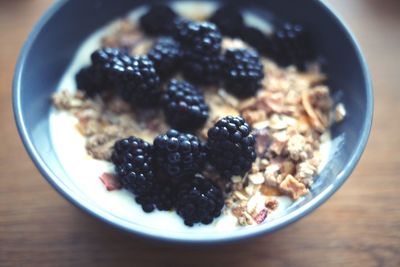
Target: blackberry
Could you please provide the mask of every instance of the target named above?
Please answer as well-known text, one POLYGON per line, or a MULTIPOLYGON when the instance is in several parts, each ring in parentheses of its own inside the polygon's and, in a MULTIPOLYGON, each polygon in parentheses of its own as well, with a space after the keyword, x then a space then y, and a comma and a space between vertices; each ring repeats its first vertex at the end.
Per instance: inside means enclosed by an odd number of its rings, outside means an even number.
POLYGON ((236 37, 240 36, 239 28, 240 29, 244 27, 244 21, 243 17, 241 13, 237 7, 233 5, 224 5, 216 10, 210 18, 209 21, 213 23, 218 27, 222 34, 231 37, 236 37))
POLYGON ((246 26, 242 27, 240 31, 240 35, 241 39, 250 45, 260 53, 265 54, 270 54, 272 49, 271 41, 268 36, 258 29, 254 27, 246 26))
POLYGON ((155 70, 154 63, 146 56, 138 56, 132 57, 120 49, 114 48, 103 48, 95 51, 91 56, 92 64, 104 77, 106 86, 111 86, 117 91, 124 100, 135 105, 142 106, 149 106, 158 103, 159 97, 161 93, 160 84, 160 78, 155 70))
POLYGON ((220 80, 221 76, 221 72, 222 56, 218 55, 206 56, 186 51, 185 54, 184 59, 181 64, 182 73, 185 78, 190 81, 197 84, 206 85, 218 84, 220 80))
POLYGON ((182 55, 180 45, 177 41, 170 37, 160 37, 155 43, 152 48, 148 53, 148 57, 152 60, 155 66, 156 70, 160 77, 164 79, 170 76, 177 71, 179 61, 182 55))
POLYGON ((180 130, 194 130, 202 126, 206 121, 208 117, 208 112, 209 108, 205 102, 204 97, 201 91, 189 83, 185 81, 171 80, 168 85, 166 90, 163 94, 161 101, 164 109, 166 118, 169 124, 173 127, 180 130))
POLYGON ((302 26, 298 24, 285 23, 282 27, 278 28, 272 36, 274 58, 280 66, 296 65, 298 68, 303 69, 305 68, 305 64, 314 57, 312 48, 309 40, 307 34, 302 26))
POLYGON ((104 80, 104 76, 103 76, 101 71, 93 66, 88 66, 90 67, 85 67, 80 70, 75 77, 76 79, 77 88, 82 91, 88 96, 93 96, 102 92, 106 88, 105 86, 106 84, 104 80))
POLYGON ((140 16, 139 22, 142 29, 146 34, 151 35, 170 35, 172 31, 173 27, 173 22, 177 15, 171 8, 166 5, 157 4, 150 7, 148 11, 141 18, 140 16))
POLYGON ((177 40, 181 42, 183 49, 190 51, 190 52, 205 56, 218 54, 221 50, 222 36, 215 24, 208 22, 198 22, 190 21, 188 22, 183 22, 177 26, 177 40))
POLYGON ((218 121, 214 126, 208 130, 208 139, 207 144, 208 160, 217 170, 223 177, 228 178, 235 175, 244 176, 247 171, 249 171, 256 158, 255 145, 255 140, 254 136, 250 134, 250 128, 243 118, 239 117, 227 116, 218 121))
POLYGON ((136 56, 131 58, 131 63, 125 69, 121 69, 117 86, 119 93, 124 100, 138 106, 151 106, 157 104, 161 95, 160 78, 155 69, 153 62, 146 56, 136 56))
POLYGON ((194 174, 200 171, 204 164, 205 158, 205 150, 204 146, 196 136, 185 133, 181 133, 172 129, 165 134, 157 136, 154 141, 154 155, 158 170, 160 172, 167 176, 171 179, 177 181, 194 174))
POLYGON ((152 162, 152 146, 148 143, 138 138, 132 136, 127 138, 119 140, 115 143, 111 158, 112 161, 115 165, 115 169, 118 177, 123 187, 138 196, 145 195, 150 192, 154 182, 154 176, 152 162))
POLYGON ((155 206, 158 210, 172 210, 175 204, 176 200, 176 185, 171 182, 167 180, 163 180, 165 181, 159 181, 155 183, 152 189, 152 199, 155 206))
POLYGON ((157 180, 153 184, 151 188, 148 193, 137 196, 135 199, 138 204, 140 204, 145 212, 152 212, 155 208, 162 211, 172 210, 175 204, 176 196, 176 185, 175 185, 168 181, 162 180, 157 180))
POLYGON ((111 85, 119 78, 118 74, 122 72, 132 63, 131 58, 128 54, 121 50, 117 48, 112 48, 106 47, 108 48, 102 48, 94 51, 91 55, 92 66, 102 74, 105 78, 105 82, 111 85))
POLYGON ((263 65, 260 61, 258 53, 252 50, 244 49, 228 49, 224 56, 224 60, 222 70, 222 74, 225 84, 227 90, 239 97, 246 97, 254 95, 261 86, 261 82, 264 77, 263 65))
POLYGON ((224 205, 224 198, 221 189, 215 184, 211 180, 197 177, 183 184, 179 189, 177 194, 176 209, 177 213, 182 217, 186 225, 191 226, 196 223, 210 224, 213 220, 215 218, 219 216, 224 205))

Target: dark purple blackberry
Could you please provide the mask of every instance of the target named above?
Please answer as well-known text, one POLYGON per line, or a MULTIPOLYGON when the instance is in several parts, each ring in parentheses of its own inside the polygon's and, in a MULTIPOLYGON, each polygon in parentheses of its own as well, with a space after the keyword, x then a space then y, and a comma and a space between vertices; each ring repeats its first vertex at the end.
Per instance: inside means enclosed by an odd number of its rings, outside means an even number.
POLYGON ((148 57, 152 60, 155 66, 157 72, 163 79, 167 78, 177 71, 179 62, 180 58, 181 60, 182 52, 179 43, 170 37, 160 37, 155 43, 152 48, 148 53, 148 57))
POLYGON ((171 8, 166 5, 161 4, 157 4, 150 7, 148 11, 139 19, 140 25, 142 29, 146 34, 151 35, 170 35, 172 31, 173 27, 173 22, 177 15, 171 8))
POLYGON ((168 181, 156 179, 148 193, 140 195, 135 198, 136 202, 140 204, 145 212, 152 212, 155 208, 162 211, 172 210, 175 204, 176 200, 176 188, 177 186, 168 181))
POLYGON ((222 70, 222 74, 226 89, 227 90, 232 93, 239 97, 248 97, 254 95, 261 86, 261 82, 264 77, 263 65, 260 61, 258 53, 252 50, 246 49, 229 49, 225 52, 222 70))
POLYGON ((268 36, 258 29, 254 27, 246 26, 245 26, 241 28, 240 32, 240 36, 243 41, 250 45, 260 53, 265 54, 270 54, 272 49, 271 41, 268 36))
POLYGON ((102 76, 102 82, 106 88, 115 88, 121 78, 120 79, 121 73, 125 73, 127 66, 132 64, 131 58, 128 54, 121 50, 117 48, 102 48, 95 51, 91 54, 92 68, 96 72, 98 76, 102 76))
POLYGON ((124 100, 138 106, 151 106, 157 104, 161 95, 160 78, 155 69, 153 62, 146 56, 135 56, 130 59, 132 63, 125 68, 119 75, 117 86, 119 93, 124 100))
POLYGON ((244 176, 247 171, 249 171, 256 158, 255 145, 255 140, 254 136, 250 134, 250 128, 243 118, 239 117, 227 116, 217 122, 213 127, 208 130, 207 151, 208 160, 217 170, 223 177, 228 178, 235 175, 244 176))
POLYGON ((82 91, 88 96, 93 96, 102 92, 106 88, 106 84, 104 80, 104 76, 103 76, 101 71, 93 66, 88 66, 90 67, 85 67, 80 70, 77 74, 75 78, 76 78, 77 89, 81 90, 82 91))
POLYGON ((196 223, 210 224, 216 217, 220 216, 224 204, 224 200, 222 192, 220 188, 210 180, 198 177, 195 178, 183 184, 179 189, 177 194, 176 209, 177 213, 182 217, 186 225, 191 226, 196 223))
POLYGON ((189 134, 176 131, 171 129, 165 134, 157 136, 154 141, 154 156, 158 171, 171 179, 176 181, 189 176, 193 175, 201 170, 205 160, 205 150, 204 146, 196 136, 189 134))
POLYGON ((273 50, 273 56, 279 65, 283 66, 296 65, 299 69, 304 69, 305 65, 307 61, 312 60, 314 56, 310 41, 308 38, 307 34, 302 26, 298 24, 285 23, 282 27, 278 28, 272 36, 273 50))
POLYGON ((138 196, 146 195, 150 192, 154 182, 154 176, 152 162, 152 146, 148 143, 136 137, 129 137, 124 139, 119 140, 115 143, 113 152, 111 158, 112 161, 115 165, 115 169, 118 177, 123 187, 138 196))
POLYGON ((209 21, 213 23, 218 27, 222 34, 231 37, 237 37, 241 35, 239 29, 244 28, 244 20, 242 15, 240 11, 236 6, 232 5, 224 5, 216 10, 210 18, 209 21))
POLYGON ((188 22, 183 22, 178 26, 176 35, 178 40, 182 45, 184 50, 201 55, 205 56, 210 55, 215 55, 219 53, 221 49, 222 36, 215 24, 208 22, 198 22, 190 21, 188 22))
POLYGON ((181 67, 182 71, 184 77, 191 82, 202 85, 207 85, 218 84, 221 78, 221 74, 222 56, 218 55, 206 56, 186 51, 184 54, 184 58, 181 63, 181 67))
POLYGON ((152 199, 155 206, 158 210, 172 210, 175 204, 176 200, 176 185, 167 180, 162 181, 158 180, 154 185, 152 189, 152 199))
POLYGON ((161 99, 167 121, 171 126, 179 130, 187 131, 188 130, 194 130, 202 126, 206 121, 208 117, 208 111, 209 109, 204 99, 203 93, 198 89, 189 83, 185 81, 171 80, 168 85, 161 99))

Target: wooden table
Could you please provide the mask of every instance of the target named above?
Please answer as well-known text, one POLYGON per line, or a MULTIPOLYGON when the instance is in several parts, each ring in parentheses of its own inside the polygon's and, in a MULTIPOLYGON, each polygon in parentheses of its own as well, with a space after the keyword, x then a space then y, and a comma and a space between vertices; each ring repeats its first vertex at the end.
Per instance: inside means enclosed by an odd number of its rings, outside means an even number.
POLYGON ((240 243, 210 247, 183 247, 145 241, 140 238, 129 236, 83 213, 57 194, 41 176, 30 161, 20 141, 13 120, 11 104, 11 84, 15 62, 22 44, 31 28, 53 0, 32 0, 28 1, 0 0, 0 119, 0 266, 215 266, 400 266, 400 157, 400 66, 400 2, 396 0, 346 0, 329 0, 347 22, 361 43, 372 73, 375 90, 375 116, 373 129, 368 146, 357 169, 343 187, 324 205, 306 218, 274 234, 240 243))

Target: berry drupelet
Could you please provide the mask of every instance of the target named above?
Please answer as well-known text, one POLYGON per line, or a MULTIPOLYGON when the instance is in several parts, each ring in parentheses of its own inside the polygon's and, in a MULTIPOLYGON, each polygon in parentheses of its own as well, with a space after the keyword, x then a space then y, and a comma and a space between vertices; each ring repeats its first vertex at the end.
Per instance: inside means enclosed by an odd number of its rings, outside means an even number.
POLYGON ((140 26, 145 33, 149 35, 171 35, 173 30, 173 22, 177 15, 171 8, 166 5, 157 4, 150 7, 148 11, 139 19, 140 26))
POLYGON ((210 18, 209 21, 215 24, 219 29, 223 35, 230 37, 238 37, 240 34, 240 29, 244 27, 244 21, 243 17, 241 13, 237 7, 233 5, 224 5, 217 9, 210 18))
POLYGON ((131 58, 131 64, 124 69, 121 69, 120 78, 117 84, 118 92, 124 100, 138 106, 153 106, 159 103, 159 99, 161 95, 161 85, 160 78, 156 71, 154 64, 147 56, 135 56, 131 58))
POLYGON ((278 28, 272 36, 273 52, 273 58, 277 61, 279 65, 284 66, 294 65, 301 69, 305 69, 305 64, 314 57, 312 48, 309 40, 307 34, 302 26, 298 24, 285 23, 282 27, 278 28))
POLYGON ((208 117, 208 111, 209 109, 206 103, 202 92, 191 84, 185 81, 171 80, 167 86, 166 90, 163 94, 161 101, 167 121, 171 126, 179 130, 194 130, 202 126, 206 121, 208 117))
POLYGON ((196 223, 210 224, 213 220, 215 218, 219 216, 224 205, 224 200, 222 192, 220 188, 210 180, 198 177, 195 178, 183 184, 178 190, 176 204, 176 212, 183 218, 185 225, 192 226, 196 223))
POLYGON ((206 155, 204 146, 196 136, 185 133, 181 133, 172 129, 165 134, 157 136, 154 141, 154 156, 158 171, 168 177, 173 181, 177 181, 193 175, 201 170, 201 169, 204 164, 206 155))
POLYGON ((222 36, 215 24, 208 22, 199 22, 190 21, 182 23, 178 26, 176 35, 177 39, 182 45, 184 50, 193 53, 200 55, 206 56, 215 55, 219 53, 221 49, 222 36))
POLYGON ((166 79, 173 74, 178 70, 178 65, 182 55, 182 50, 181 52, 180 44, 171 37, 161 37, 156 41, 151 49, 148 53, 149 59, 153 61, 155 67, 157 72, 162 79, 166 79))
POLYGON ((228 49, 225 54, 223 63, 222 72, 223 79, 227 90, 232 93, 239 97, 248 97, 256 94, 257 90, 262 87, 261 82, 264 77, 263 65, 260 61, 260 58, 257 52, 247 49, 228 49))
POLYGON ((118 177, 123 187, 138 196, 146 195, 150 192, 154 182, 154 174, 152 166, 152 146, 148 143, 136 137, 130 137, 119 140, 115 143, 111 158, 112 161, 115 165, 115 169, 118 177))
POLYGON ((228 116, 220 120, 211 128, 208 131, 207 151, 208 160, 225 179, 235 175, 244 176, 247 171, 249 171, 256 158, 255 145, 255 140, 254 136, 250 134, 250 127, 243 118, 228 116))

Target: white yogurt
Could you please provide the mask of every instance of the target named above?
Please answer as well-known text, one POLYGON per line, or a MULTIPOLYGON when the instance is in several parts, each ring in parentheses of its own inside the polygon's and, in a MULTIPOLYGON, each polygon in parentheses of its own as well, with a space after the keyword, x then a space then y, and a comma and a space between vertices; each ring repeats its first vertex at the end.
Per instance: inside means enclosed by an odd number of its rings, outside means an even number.
MULTIPOLYGON (((195 230, 206 233, 229 231, 236 228, 236 218, 231 215, 219 216, 211 225, 198 225, 194 227, 188 227, 184 225, 182 219, 174 212, 165 212, 155 211, 151 213, 144 213, 139 205, 135 202, 133 194, 126 190, 108 191, 98 177, 104 172, 113 172, 113 165, 108 162, 94 159, 87 155, 85 148, 85 139, 75 127, 78 119, 64 111, 59 111, 52 109, 50 115, 50 128, 52 140, 55 151, 71 182, 92 201, 115 216, 152 228, 168 231, 190 232, 195 230)), ((101 38, 116 29, 116 23, 112 23, 100 29, 87 38, 80 47, 60 82, 57 89, 75 91, 76 86, 75 75, 82 67, 90 63, 90 54, 100 46, 101 38)), ((202 11, 207 15, 215 9, 215 4, 210 2, 192 2, 184 4, 173 5, 176 10, 188 17, 197 18, 202 11), (191 17, 191 10, 195 15, 191 17)), ((272 220, 279 217, 293 202, 289 197, 278 197, 279 205, 278 209, 269 216, 266 221, 272 220)), ((258 25, 262 23, 261 27, 266 33, 272 28, 263 20, 245 13, 247 21, 258 25)), ((321 148, 322 156, 326 159, 329 153, 330 143, 328 134, 321 148)), ((146 9, 141 7, 128 15, 129 19, 136 20, 146 9)), ((326 160, 321 165, 325 164, 326 160)))

